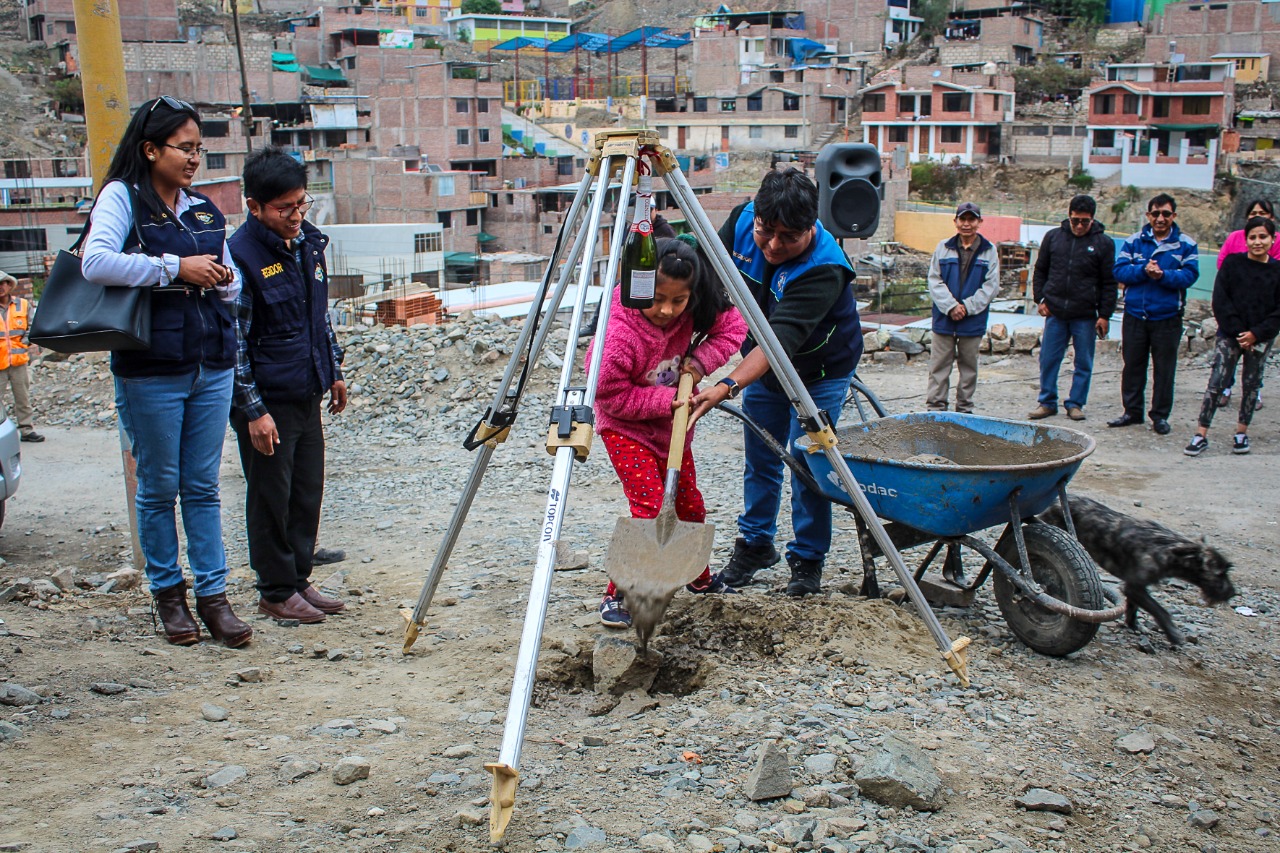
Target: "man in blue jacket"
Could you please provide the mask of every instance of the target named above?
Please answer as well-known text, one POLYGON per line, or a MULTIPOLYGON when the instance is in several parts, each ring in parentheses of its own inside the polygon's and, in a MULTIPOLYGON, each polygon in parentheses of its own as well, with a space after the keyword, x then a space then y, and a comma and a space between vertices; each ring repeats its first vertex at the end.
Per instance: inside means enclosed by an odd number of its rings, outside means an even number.
POLYGON ((1151 405, 1148 411, 1154 432, 1166 436, 1171 430, 1168 419, 1172 410, 1178 349, 1183 336, 1182 320, 1186 292, 1199 277, 1198 248, 1195 241, 1181 232, 1176 223, 1176 200, 1162 192, 1148 201, 1148 224, 1125 242, 1115 261, 1115 277, 1125 289, 1125 304, 1122 328, 1122 353, 1123 365, 1121 385, 1124 414, 1108 423, 1108 427, 1117 428, 1142 423, 1149 360, 1153 371, 1151 405))
POLYGON ((957 385, 955 411, 969 413, 973 412, 973 395, 976 388, 979 349, 982 337, 986 331, 990 304, 999 290, 999 262, 996 247, 978 233, 982 221, 980 208, 972 202, 963 202, 958 206, 954 221, 958 235, 939 243, 932 257, 928 274, 928 291, 933 304, 931 350, 926 402, 927 408, 932 411, 947 410, 952 365, 957 364, 959 377, 957 385))

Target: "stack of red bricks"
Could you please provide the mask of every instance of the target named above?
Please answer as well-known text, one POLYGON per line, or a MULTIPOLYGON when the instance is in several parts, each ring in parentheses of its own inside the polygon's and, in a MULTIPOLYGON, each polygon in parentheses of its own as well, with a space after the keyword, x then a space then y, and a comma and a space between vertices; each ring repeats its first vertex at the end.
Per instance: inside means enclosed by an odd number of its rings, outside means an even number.
POLYGON ((441 301, 433 292, 409 297, 402 297, 377 303, 376 318, 381 325, 401 325, 410 326, 420 324, 438 324, 443 321, 444 311, 441 301))

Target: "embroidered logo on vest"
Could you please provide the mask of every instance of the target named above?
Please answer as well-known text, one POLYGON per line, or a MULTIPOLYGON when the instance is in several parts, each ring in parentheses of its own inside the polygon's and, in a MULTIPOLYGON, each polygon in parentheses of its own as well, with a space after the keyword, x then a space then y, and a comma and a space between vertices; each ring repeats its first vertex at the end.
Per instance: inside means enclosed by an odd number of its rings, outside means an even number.
POLYGON ((214 220, 213 215, 205 212, 198 212, 194 214, 197 220, 204 224, 211 224, 214 220))
POLYGON ((261 274, 264 278, 268 278, 283 273, 283 265, 280 263, 276 263, 261 269, 261 274))

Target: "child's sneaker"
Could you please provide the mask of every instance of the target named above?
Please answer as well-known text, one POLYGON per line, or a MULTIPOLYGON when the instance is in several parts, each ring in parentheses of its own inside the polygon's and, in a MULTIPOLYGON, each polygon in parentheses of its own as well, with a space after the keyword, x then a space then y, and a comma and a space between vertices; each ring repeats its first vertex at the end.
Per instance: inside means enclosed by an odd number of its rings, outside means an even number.
POLYGON ((623 604, 623 599, 621 595, 605 595, 602 599, 599 609, 601 623, 608 628, 625 629, 631 627, 632 619, 630 614, 623 604))
POLYGON ((1206 438, 1196 433, 1192 438, 1188 445, 1184 448, 1184 454, 1188 456, 1198 456, 1208 448, 1209 444, 1206 438))
POLYGON ((1232 451, 1235 454, 1248 454, 1250 450, 1249 440, 1247 434, 1236 433, 1234 437, 1232 451))
POLYGON ((722 580, 722 573, 717 572, 711 575, 706 584, 700 587, 693 583, 687 584, 686 588, 690 593, 699 594, 739 594, 739 591, 722 580))

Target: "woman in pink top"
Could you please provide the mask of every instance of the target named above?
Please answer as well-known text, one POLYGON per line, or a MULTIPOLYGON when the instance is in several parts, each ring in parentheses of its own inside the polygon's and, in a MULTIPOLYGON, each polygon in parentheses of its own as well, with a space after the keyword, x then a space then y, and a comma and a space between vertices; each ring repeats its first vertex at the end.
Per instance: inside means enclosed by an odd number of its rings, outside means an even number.
MULTIPOLYGON (((1248 249, 1245 230, 1231 232, 1218 253, 1217 265, 1220 270, 1225 258, 1230 254, 1247 253, 1248 249)), ((1270 201, 1263 199, 1256 199, 1247 207, 1246 222, 1258 217, 1274 220, 1274 208, 1270 201)), ((1218 408, 1225 408, 1229 406, 1231 393, 1234 382, 1234 369, 1227 377, 1227 384, 1218 398, 1218 408)), ((1274 240, 1269 250, 1270 257, 1280 261, 1280 240, 1274 240)), ((1262 408, 1260 389, 1256 407, 1262 408)))
MULTIPOLYGON (((628 500, 633 518, 653 519, 659 514, 674 410, 689 401, 676 399, 679 373, 691 372, 696 383, 725 364, 742 345, 747 333, 746 324, 696 250, 696 239, 689 236, 658 240, 658 260, 654 306, 646 309, 624 308, 619 287, 614 289, 597 388, 595 417, 598 430, 628 500)), ((675 508, 680 520, 702 523, 707 515, 696 481, 690 430, 679 476, 675 508)), ((600 606, 600 622, 611 628, 628 628, 632 622, 620 593, 610 581, 600 606)), ((735 591, 707 569, 687 588, 694 593, 730 593, 735 591)))

